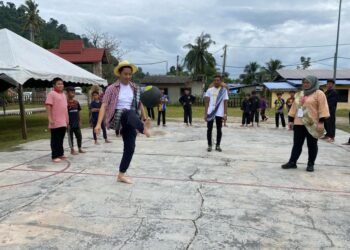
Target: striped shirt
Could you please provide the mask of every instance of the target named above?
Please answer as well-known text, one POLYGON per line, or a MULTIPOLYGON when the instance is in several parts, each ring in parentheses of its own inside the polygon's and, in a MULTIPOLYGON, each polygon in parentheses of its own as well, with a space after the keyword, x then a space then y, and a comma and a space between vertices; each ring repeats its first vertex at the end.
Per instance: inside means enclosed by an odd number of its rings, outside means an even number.
MULTIPOLYGON (((107 88, 103 97, 102 104, 103 102, 106 106, 106 126, 108 129, 111 128, 111 122, 114 118, 115 112, 115 108, 118 101, 120 89, 120 81, 118 80, 107 88)), ((137 89, 136 85, 131 82, 129 83, 133 90, 136 91, 137 89)))

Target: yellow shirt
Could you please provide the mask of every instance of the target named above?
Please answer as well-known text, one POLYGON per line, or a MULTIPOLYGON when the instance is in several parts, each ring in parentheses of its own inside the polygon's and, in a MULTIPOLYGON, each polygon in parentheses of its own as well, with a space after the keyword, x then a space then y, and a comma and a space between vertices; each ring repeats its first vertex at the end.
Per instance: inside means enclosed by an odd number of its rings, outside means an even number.
POLYGON ((317 90, 317 91, 308 96, 305 96, 301 98, 297 98, 297 95, 295 101, 295 102, 293 102, 292 106, 288 114, 289 116, 294 117, 294 124, 297 125, 304 125, 302 118, 297 117, 297 110, 300 105, 303 109, 307 109, 309 115, 314 122, 316 124, 317 124, 320 118, 327 118, 330 116, 329 111, 327 100, 327 99, 323 91, 319 90, 317 90), (298 101, 301 103, 297 104, 296 102, 298 101))

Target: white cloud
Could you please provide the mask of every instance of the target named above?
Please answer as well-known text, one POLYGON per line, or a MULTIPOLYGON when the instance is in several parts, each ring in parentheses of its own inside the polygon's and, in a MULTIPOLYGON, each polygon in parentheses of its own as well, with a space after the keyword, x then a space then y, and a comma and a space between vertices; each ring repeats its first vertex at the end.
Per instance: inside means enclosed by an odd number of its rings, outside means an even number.
MULTIPOLYGON (((259 0, 191 0, 147 0, 123 0, 115 1, 109 0, 99 1, 37 0, 41 15, 47 20, 52 17, 65 24, 72 31, 83 35, 87 27, 93 27, 112 34, 122 41, 122 46, 130 52, 126 56, 130 61, 139 62, 148 62, 168 60, 170 66, 175 64, 177 53, 183 58, 186 52, 183 48, 184 44, 191 43, 203 31, 210 34, 217 43, 210 50, 217 51, 225 44, 249 46, 303 46, 335 43, 335 38, 337 21, 338 1, 334 0, 296 0, 292 1, 284 0, 263 1, 259 0)), ((262 64, 271 58, 278 58, 285 64, 291 64, 299 61, 300 56, 309 56, 313 59, 319 59, 334 56, 334 47, 307 49, 253 49, 229 48, 227 65, 243 66, 252 60, 262 64)), ((350 43, 350 35, 347 31, 350 27, 350 2, 343 1, 343 6, 340 43, 350 43)), ((164 65, 142 66, 147 71, 151 73, 164 73, 164 65)), ((340 47, 339 56, 350 57, 349 47, 340 47)), ((340 68, 350 67, 350 60, 339 59, 340 68)), ((332 59, 312 66, 316 67, 330 67, 323 64, 332 65, 332 59)), ((233 76, 238 76, 241 70, 227 69, 233 76)), ((220 53, 215 53, 217 61, 221 65, 220 53)), ((21 5, 24 0, 11 1, 21 5)))

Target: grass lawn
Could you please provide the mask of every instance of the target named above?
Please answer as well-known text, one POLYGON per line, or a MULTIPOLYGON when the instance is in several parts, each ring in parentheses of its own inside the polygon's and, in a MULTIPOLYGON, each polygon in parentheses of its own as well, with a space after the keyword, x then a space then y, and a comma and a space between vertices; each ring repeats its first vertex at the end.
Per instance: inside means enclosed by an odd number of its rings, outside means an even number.
MULTIPOLYGON (((38 113, 30 115, 26 117, 27 121, 28 139, 27 141, 21 139, 20 116, 12 116, 0 117, 0 150, 4 150, 17 145, 25 142, 30 141, 41 139, 46 139, 50 137, 50 132, 47 127, 48 123, 46 113, 38 113)), ((167 117, 172 118, 183 118, 183 108, 180 106, 169 106, 167 112, 167 117)), ((86 106, 82 108, 81 116, 82 114, 83 127, 89 127, 88 116, 88 110, 86 106)), ((193 118, 202 118, 204 111, 204 107, 193 107, 193 118)), ((232 117, 241 117, 241 112, 239 108, 229 108, 228 115, 232 117)), ((348 110, 340 110, 337 112, 337 116, 344 117, 348 117, 348 110)), ((347 125, 337 125, 337 128, 345 131, 350 133, 350 127, 347 125)), ((274 109, 270 109, 266 112, 269 117, 274 117, 274 109)))

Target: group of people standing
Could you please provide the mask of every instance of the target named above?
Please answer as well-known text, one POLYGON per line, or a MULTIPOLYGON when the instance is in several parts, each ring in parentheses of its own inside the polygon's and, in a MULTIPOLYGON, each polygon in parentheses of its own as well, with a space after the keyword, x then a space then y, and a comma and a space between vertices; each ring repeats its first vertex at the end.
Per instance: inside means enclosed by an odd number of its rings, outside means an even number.
MULTIPOLYGON (((132 81, 132 76, 137 70, 136 66, 126 61, 121 61, 114 71, 119 80, 109 86, 102 97, 98 91, 92 91, 91 95, 92 101, 89 106, 91 114, 90 118, 95 144, 98 144, 97 135, 102 131, 106 143, 110 142, 107 137, 106 129, 114 129, 117 136, 121 135, 124 145, 123 155, 119 165, 119 172, 117 176, 117 181, 128 183, 133 183, 126 174, 135 150, 137 133, 141 133, 149 137, 151 124, 150 119, 145 113, 143 105, 140 100, 140 89, 132 81)), ((284 114, 284 104, 288 109, 288 125, 294 132, 293 146, 289 161, 281 167, 287 169, 297 168, 297 162, 301 154, 304 141, 307 140, 309 157, 307 165, 307 171, 314 171, 314 166, 318 151, 317 143, 319 138, 335 139, 335 115, 337 99, 334 89, 334 81, 328 81, 326 94, 319 89, 318 79, 313 76, 308 76, 303 81, 302 86, 303 90, 299 93, 292 92, 286 103, 280 93, 275 103, 276 120, 281 118, 282 126, 285 127, 284 114), (328 133, 323 136, 325 127, 328 133)), ((53 82, 53 90, 48 95, 45 103, 48 115, 49 127, 51 131, 51 138, 52 160, 56 163, 65 159, 63 143, 67 128, 71 154, 74 155, 86 152, 82 149, 81 118, 80 114, 81 108, 79 102, 74 99, 76 90, 72 87, 66 88, 67 96, 63 93, 64 87, 63 79, 55 78, 53 82), (74 150, 73 135, 77 138, 78 150, 74 150)), ((204 119, 207 124, 207 132, 208 152, 213 151, 212 133, 215 121, 217 131, 215 145, 215 150, 221 152, 222 127, 226 125, 229 97, 227 88, 223 82, 221 75, 216 75, 213 83, 205 93, 205 108, 204 119)), ((241 105, 242 113, 242 126, 250 124, 254 127, 254 121, 259 127, 259 114, 263 122, 268 119, 265 113, 268 105, 264 97, 258 98, 254 90, 251 95, 247 95, 241 105)), ((187 126, 192 125, 192 106, 195 101, 195 97, 191 95, 190 90, 185 88, 183 96, 179 100, 184 110, 184 121, 187 126)), ((165 125, 166 106, 168 99, 163 90, 158 110, 158 125, 160 125, 160 117, 163 116, 163 125, 165 125)), ((280 122, 276 121, 277 128, 280 122)))

